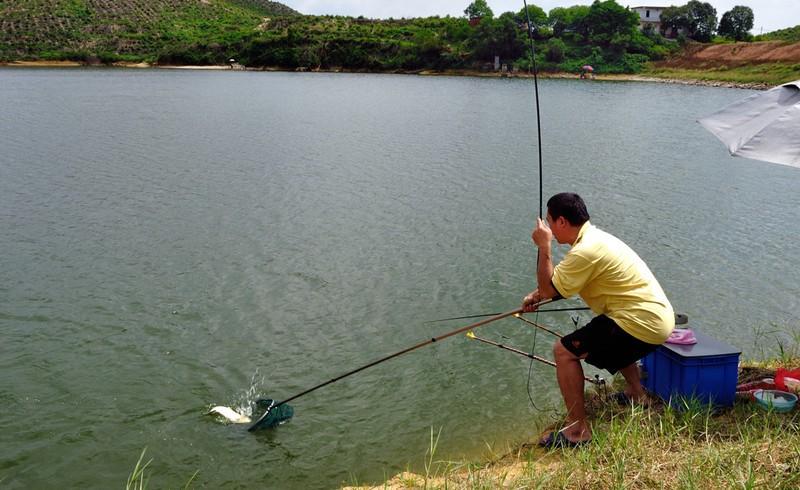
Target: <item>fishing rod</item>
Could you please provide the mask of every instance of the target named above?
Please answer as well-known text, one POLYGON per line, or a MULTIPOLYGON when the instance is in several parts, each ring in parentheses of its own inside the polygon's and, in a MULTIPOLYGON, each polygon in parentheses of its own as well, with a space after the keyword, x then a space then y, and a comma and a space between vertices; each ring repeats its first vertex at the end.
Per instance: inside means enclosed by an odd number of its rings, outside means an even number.
MULTIPOLYGON (((522 307, 493 316, 489 318, 457 329, 427 340, 357 368, 310 388, 279 402, 271 401, 264 414, 259 417, 247 430, 253 431, 259 428, 276 426, 283 421, 291 417, 293 410, 288 410, 286 414, 276 409, 283 406, 287 407, 289 402, 323 387, 364 370, 427 345, 434 343, 447 338, 514 315, 522 312, 522 307)), ((536 305, 540 306, 552 302, 552 299, 544 299, 536 305)))
POLYGON ((531 21, 530 14, 526 0, 523 1, 526 17, 532 68, 533 70, 536 108, 538 153, 539 173, 539 217, 544 218, 543 213, 543 178, 542 147, 540 107, 539 98, 537 68, 535 54, 535 48, 533 36, 534 27, 531 21))
MULTIPOLYGON (((468 338, 482 342, 529 358, 529 359, 538 361, 551 366, 556 367, 556 363, 547 359, 541 357, 534 354, 528 353, 510 346, 505 345, 494 341, 476 336, 471 330, 466 335, 468 338)), ((598 376, 594 379, 584 376, 584 379, 588 382, 600 385, 605 383, 603 379, 598 376)))
MULTIPOLYGON (((538 72, 536 62, 536 58, 534 38, 534 27, 531 21, 529 8, 526 0, 523 1, 526 18, 531 61, 531 65, 533 72, 536 111, 537 133, 538 164, 539 182, 539 211, 538 215, 540 219, 545 219, 543 212, 543 169, 542 146, 541 123, 540 106, 538 84, 538 72)), ((531 360, 529 366, 527 387, 528 397, 532 406, 536 408, 530 389, 530 383, 532 372, 533 360, 531 360)), ((541 251, 537 249, 536 262, 537 272, 541 256, 541 251)), ((530 350, 534 353, 536 344, 536 336, 534 332, 532 348, 530 350)), ((535 317, 538 321, 538 312, 535 317)))
MULTIPOLYGON (((500 314, 499 312, 495 313, 480 314, 464 316, 446 318, 427 321, 423 322, 425 324, 456 320, 478 318, 493 316, 500 314)), ((542 313, 553 312, 576 311, 581 311, 588 310, 591 308, 585 307, 566 307, 562 308, 557 308, 541 310, 536 311, 542 313)))
POLYGON ((536 322, 529 320, 525 318, 521 315, 518 314, 514 316, 522 321, 535 327, 545 331, 559 338, 563 338, 563 335, 548 328, 536 322))

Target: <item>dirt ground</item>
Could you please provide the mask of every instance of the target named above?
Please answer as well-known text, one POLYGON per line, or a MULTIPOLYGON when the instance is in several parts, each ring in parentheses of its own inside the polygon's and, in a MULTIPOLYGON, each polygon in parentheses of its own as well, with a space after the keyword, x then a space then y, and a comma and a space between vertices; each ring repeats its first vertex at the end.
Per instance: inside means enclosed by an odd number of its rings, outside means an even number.
POLYGON ((688 46, 683 54, 679 57, 656 63, 656 67, 690 69, 699 69, 715 67, 722 65, 730 67, 766 63, 800 63, 800 43, 771 42, 764 42, 721 44, 708 45, 698 44, 692 44, 688 46))

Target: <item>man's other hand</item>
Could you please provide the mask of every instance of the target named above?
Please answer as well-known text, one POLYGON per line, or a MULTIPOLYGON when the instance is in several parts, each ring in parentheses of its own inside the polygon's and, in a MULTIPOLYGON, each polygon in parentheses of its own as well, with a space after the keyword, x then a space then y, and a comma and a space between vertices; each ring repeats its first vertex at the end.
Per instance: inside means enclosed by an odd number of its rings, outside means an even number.
POLYGON ((532 233, 531 237, 536 246, 540 248, 549 248, 552 240, 552 232, 545 222, 541 218, 537 217, 537 221, 536 226, 532 233))

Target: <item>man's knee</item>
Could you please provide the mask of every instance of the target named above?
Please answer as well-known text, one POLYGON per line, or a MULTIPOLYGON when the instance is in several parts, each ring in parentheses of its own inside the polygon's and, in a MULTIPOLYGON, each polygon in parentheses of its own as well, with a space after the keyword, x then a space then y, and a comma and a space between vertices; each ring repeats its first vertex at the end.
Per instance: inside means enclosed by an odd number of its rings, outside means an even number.
POLYGON ((560 362, 568 361, 577 359, 577 357, 565 347, 563 345, 560 341, 554 342, 553 350, 554 358, 557 363, 560 362))
POLYGON ((553 349, 554 359, 556 363, 560 363, 572 361, 578 361, 586 357, 586 354, 579 356, 576 355, 565 347, 560 341, 554 343, 553 349))

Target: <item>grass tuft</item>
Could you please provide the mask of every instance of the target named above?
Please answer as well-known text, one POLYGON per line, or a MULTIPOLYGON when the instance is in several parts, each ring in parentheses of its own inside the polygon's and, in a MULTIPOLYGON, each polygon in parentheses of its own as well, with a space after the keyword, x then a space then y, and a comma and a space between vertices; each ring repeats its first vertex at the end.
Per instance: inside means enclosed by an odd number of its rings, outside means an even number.
POLYGON ((147 448, 144 448, 141 453, 132 473, 129 475, 126 486, 126 490, 144 490, 147 486, 149 478, 145 471, 152 461, 152 458, 143 464, 144 458, 147 448))

